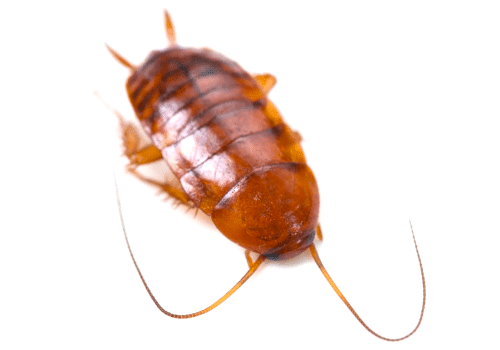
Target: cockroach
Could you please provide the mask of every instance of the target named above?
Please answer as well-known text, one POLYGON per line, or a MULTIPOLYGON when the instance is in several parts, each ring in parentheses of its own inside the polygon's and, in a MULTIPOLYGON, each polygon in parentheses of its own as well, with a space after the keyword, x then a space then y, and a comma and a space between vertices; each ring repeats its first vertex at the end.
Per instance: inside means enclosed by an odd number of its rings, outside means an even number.
POLYGON ((126 84, 129 99, 142 126, 150 138, 149 146, 139 148, 139 131, 133 124, 125 122, 120 115, 124 153, 129 159, 129 171, 140 179, 157 187, 182 204, 199 209, 211 217, 215 225, 227 238, 244 248, 249 269, 242 279, 221 298, 206 309, 191 314, 175 315, 163 309, 150 291, 131 250, 120 211, 120 215, 127 245, 138 273, 152 300, 163 313, 174 318, 190 318, 204 314, 221 304, 248 280, 265 259, 274 260, 288 259, 308 250, 331 286, 360 323, 375 336, 388 341, 402 340, 413 334, 420 327, 425 307, 426 293, 424 273, 414 234, 411 230, 421 272, 423 288, 423 304, 418 324, 408 335, 397 339, 383 337, 371 330, 358 315, 331 278, 321 262, 313 242, 316 234, 321 241, 322 235, 318 221, 319 207, 319 192, 315 178, 305 159, 298 133, 291 130, 267 95, 277 80, 270 74, 250 75, 235 62, 209 49, 197 49, 178 46, 170 15, 165 11, 166 34, 170 45, 164 50, 152 51, 142 65, 136 67, 108 46, 110 53, 131 72, 126 84), (182 186, 146 178, 135 170, 138 166, 161 160, 165 161, 182 186), (253 262, 249 252, 259 253, 259 257, 253 262))

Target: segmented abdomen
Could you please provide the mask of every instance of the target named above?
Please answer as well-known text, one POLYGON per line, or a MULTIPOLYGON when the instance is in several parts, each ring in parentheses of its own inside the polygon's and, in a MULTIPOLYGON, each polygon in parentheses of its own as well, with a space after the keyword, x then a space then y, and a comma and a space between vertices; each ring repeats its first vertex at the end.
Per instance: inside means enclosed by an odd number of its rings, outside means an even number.
POLYGON ((272 103, 267 98, 255 80, 236 63, 212 51, 176 47, 162 51, 153 52, 142 66, 137 69, 127 82, 129 97, 138 117, 154 144, 158 148, 188 195, 197 206, 209 215, 222 197, 244 177, 263 166, 291 162, 305 162, 302 150, 295 135, 283 121, 272 103))

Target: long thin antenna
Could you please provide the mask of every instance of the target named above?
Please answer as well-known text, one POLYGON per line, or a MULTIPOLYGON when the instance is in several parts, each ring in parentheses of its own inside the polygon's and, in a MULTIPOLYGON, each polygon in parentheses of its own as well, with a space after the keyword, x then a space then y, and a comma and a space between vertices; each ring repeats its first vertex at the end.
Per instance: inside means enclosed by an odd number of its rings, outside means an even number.
POLYGON ((311 253, 315 261, 323 274, 334 290, 341 299, 356 318, 368 331, 377 337, 384 340, 394 342, 403 340, 409 337, 416 332, 420 325, 422 321, 425 307, 426 299, 426 287, 424 273, 422 264, 417 245, 415 237, 412 226, 410 220, 410 225, 412 233, 414 243, 420 267, 422 279, 423 289, 423 300, 421 312, 419 320, 415 328, 410 333, 403 337, 394 339, 392 338, 387 338, 380 335, 375 332, 370 328, 366 324, 360 317, 344 296, 334 282, 324 267, 313 244, 310 248, 311 253))
POLYGON ((214 309, 226 300, 248 280, 259 267, 266 258, 261 254, 256 261, 251 265, 248 271, 227 293, 214 303, 208 307, 200 311, 194 313, 182 315, 174 314, 167 311, 162 307, 154 296, 146 282, 139 268, 132 251, 125 228, 121 204, 119 196, 116 178, 114 179, 116 196, 122 228, 128 249, 135 267, 149 295, 159 310, 170 317, 182 319, 191 318, 204 314, 214 309))

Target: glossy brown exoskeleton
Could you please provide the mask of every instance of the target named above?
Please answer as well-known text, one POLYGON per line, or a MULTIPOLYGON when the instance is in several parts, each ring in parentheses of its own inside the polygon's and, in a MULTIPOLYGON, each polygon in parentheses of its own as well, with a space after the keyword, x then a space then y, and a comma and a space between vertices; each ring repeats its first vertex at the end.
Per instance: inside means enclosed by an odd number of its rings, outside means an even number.
POLYGON ((324 268, 313 244, 316 232, 321 240, 321 231, 318 224, 319 192, 313 173, 307 164, 301 147, 299 134, 291 130, 267 95, 277 80, 270 74, 251 76, 236 63, 211 50, 187 48, 176 45, 174 30, 169 15, 165 13, 167 33, 170 43, 168 49, 152 52, 143 64, 135 67, 110 48, 112 55, 132 72, 126 84, 128 95, 137 116, 151 141, 149 146, 139 149, 137 132, 132 124, 122 122, 123 138, 125 153, 130 161, 130 171, 138 177, 160 188, 169 195, 182 203, 198 208, 210 216, 217 227, 225 236, 247 250, 246 255, 250 269, 244 277, 224 296, 208 308, 190 315, 175 315, 163 309, 151 293, 132 255, 137 269, 151 297, 161 311, 172 317, 183 318, 198 316, 211 310, 224 301, 254 273, 264 259, 279 260, 291 258, 308 249, 330 284, 359 321, 373 334, 385 340, 401 340, 414 333, 420 324, 425 304, 425 281, 418 251, 424 289, 424 301, 418 326, 407 336, 397 339, 390 339, 379 336, 366 326, 336 286, 324 268), (134 168, 163 158, 179 180, 181 187, 168 182, 162 183, 142 177, 134 168), (254 263, 248 253, 255 252, 261 255, 254 263))
POLYGON ((127 82, 127 89, 130 100, 142 125, 181 184, 188 198, 199 208, 212 218, 215 224, 224 235, 244 248, 272 259, 283 259, 297 255, 312 244, 318 219, 319 199, 317 185, 311 170, 307 165, 297 136, 283 121, 277 110, 268 99, 262 86, 236 63, 207 49, 200 50, 175 46, 162 51, 152 52, 143 65, 137 68, 127 82))

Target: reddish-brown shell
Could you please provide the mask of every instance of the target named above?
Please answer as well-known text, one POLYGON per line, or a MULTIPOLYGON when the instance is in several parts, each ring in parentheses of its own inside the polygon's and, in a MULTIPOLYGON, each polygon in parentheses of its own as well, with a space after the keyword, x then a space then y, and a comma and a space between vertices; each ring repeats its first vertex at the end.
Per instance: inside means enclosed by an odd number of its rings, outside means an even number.
POLYGON ((319 196, 316 182, 311 170, 306 164, 298 135, 287 126, 256 80, 237 64, 221 55, 206 49, 200 50, 176 46, 162 51, 154 51, 143 64, 137 68, 127 82, 127 89, 130 100, 141 123, 194 204, 210 216, 221 232, 234 242, 247 249, 262 254, 271 259, 284 259, 297 255, 312 244, 317 223, 319 208, 319 196))

